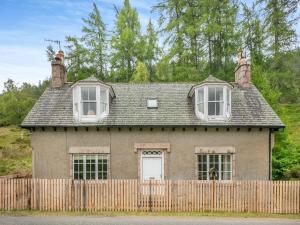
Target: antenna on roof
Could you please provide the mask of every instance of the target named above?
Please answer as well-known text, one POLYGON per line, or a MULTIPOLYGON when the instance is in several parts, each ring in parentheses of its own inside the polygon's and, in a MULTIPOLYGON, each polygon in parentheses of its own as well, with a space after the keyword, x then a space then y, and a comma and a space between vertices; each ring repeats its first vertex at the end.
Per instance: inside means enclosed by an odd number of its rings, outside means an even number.
POLYGON ((47 42, 53 43, 58 45, 60 52, 61 50, 61 41, 57 40, 47 39, 44 40, 47 42))

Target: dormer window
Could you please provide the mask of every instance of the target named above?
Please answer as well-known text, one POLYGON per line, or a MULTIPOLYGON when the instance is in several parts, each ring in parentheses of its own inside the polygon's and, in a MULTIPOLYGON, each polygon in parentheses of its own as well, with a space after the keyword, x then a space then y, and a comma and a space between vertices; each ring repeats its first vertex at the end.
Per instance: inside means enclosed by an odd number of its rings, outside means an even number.
POLYGON ((80 81, 73 85, 73 115, 75 120, 81 122, 96 122, 100 121, 104 118, 109 114, 109 102, 110 96, 114 97, 114 93, 112 87, 105 84, 93 77, 80 81))
POLYGON ((230 117, 231 109, 231 99, 230 88, 226 85, 218 85, 209 84, 205 85, 201 85, 200 87, 195 88, 195 96, 196 104, 195 111, 197 116, 201 119, 213 121, 224 120, 228 119, 230 117))

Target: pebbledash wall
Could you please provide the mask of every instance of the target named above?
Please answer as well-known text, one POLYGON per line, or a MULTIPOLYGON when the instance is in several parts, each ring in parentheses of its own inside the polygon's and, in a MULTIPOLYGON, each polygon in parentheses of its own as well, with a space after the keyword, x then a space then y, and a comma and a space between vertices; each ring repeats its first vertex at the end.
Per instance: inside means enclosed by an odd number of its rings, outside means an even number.
MULTIPOLYGON (((194 128, 163 128, 141 128, 119 128, 100 128, 99 130, 89 127, 87 131, 86 128, 80 128, 76 131, 72 128, 65 129, 57 127, 56 131, 52 128, 41 129, 37 128, 32 132, 31 140, 31 144, 33 148, 33 178, 72 178, 72 162, 71 152, 75 149, 82 149, 92 147, 101 147, 99 151, 102 149, 109 152, 109 178, 116 179, 139 179, 139 153, 140 149, 136 149, 136 146, 150 146, 160 148, 160 146, 169 146, 169 149, 163 149, 165 158, 164 179, 197 179, 196 170, 196 152, 202 149, 230 149, 233 151, 233 179, 238 180, 269 180, 269 129, 247 128, 231 128, 228 130, 225 128, 206 128, 197 128, 195 131, 194 128)), ((273 134, 271 144, 273 146, 273 134)))

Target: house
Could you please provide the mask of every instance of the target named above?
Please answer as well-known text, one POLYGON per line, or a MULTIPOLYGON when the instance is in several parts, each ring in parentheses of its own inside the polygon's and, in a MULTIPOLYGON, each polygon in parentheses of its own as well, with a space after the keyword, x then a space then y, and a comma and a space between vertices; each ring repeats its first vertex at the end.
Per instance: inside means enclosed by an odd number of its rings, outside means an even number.
POLYGON ((52 85, 43 94, 24 120, 21 126, 31 130, 31 138, 33 165, 33 177, 38 178, 111 179, 192 179, 207 180, 211 179, 226 180, 271 180, 271 158, 274 141, 274 132, 279 130, 285 126, 257 89, 251 82, 250 66, 245 58, 240 58, 235 73, 235 82, 229 83, 211 76, 199 83, 153 83, 145 84, 117 83, 107 84, 92 77, 73 83, 67 82, 63 52, 58 52, 52 65, 52 85))

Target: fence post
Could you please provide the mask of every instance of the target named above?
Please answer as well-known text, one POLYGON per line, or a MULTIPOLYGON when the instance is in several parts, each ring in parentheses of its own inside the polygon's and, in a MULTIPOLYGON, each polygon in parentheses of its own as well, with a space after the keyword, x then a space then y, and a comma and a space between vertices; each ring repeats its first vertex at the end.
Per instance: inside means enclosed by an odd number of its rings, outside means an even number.
POLYGON ((152 189, 151 180, 152 180, 150 177, 149 184, 149 211, 152 212, 152 189))

